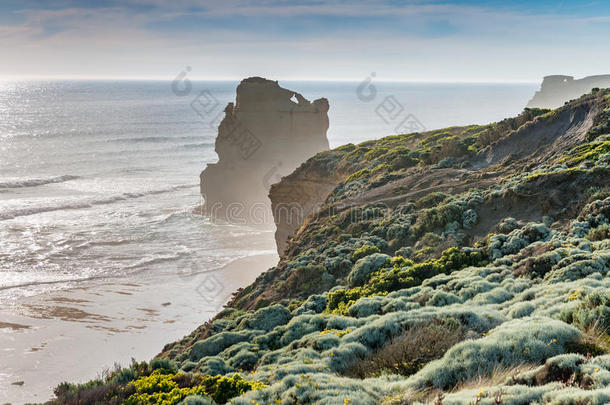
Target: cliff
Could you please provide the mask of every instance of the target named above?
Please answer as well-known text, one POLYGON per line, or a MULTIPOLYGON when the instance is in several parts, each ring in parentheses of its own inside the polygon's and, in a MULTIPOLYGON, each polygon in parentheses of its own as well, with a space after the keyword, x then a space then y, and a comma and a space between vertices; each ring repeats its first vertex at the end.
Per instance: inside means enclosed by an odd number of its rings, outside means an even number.
POLYGON ((342 178, 341 173, 328 170, 318 165, 304 164, 293 173, 285 177, 279 182, 271 186, 269 197, 271 201, 274 220, 276 227, 275 238, 278 252, 281 256, 285 251, 289 239, 298 229, 302 227, 307 216, 316 211, 321 207, 327 196, 336 186, 342 178))
POLYGON ((201 174, 201 192, 204 197, 206 213, 214 219, 222 219, 230 222, 269 226, 274 225, 268 193, 272 184, 291 172, 308 158, 321 151, 328 150, 327 130, 329 125, 327 112, 329 108, 327 99, 320 99, 310 102, 298 93, 281 87, 274 81, 254 77, 243 80, 237 87, 236 102, 227 104, 224 118, 219 125, 215 148, 219 158, 217 163, 209 164, 201 174))
POLYGON ((73 403, 69 399, 104 395, 108 398, 132 399, 138 395, 159 395, 165 387, 174 387, 174 404, 196 391, 199 403, 218 403, 347 404, 443 404, 608 403, 610 367, 610 155, 610 90, 600 90, 579 98, 556 110, 526 109, 521 115, 492 124, 455 127, 428 132, 392 136, 318 153, 271 188, 272 204, 280 206, 294 191, 306 217, 301 224, 281 223, 283 231, 289 235, 280 262, 235 294, 231 302, 216 317, 177 342, 166 345, 160 355, 150 363, 136 364, 110 374, 104 382, 63 386, 56 404, 73 403))
POLYGON ((588 93, 594 88, 605 88, 610 87, 610 75, 603 75, 591 76, 576 80, 572 76, 556 75, 544 77, 541 88, 529 102, 527 106, 531 108, 556 108, 564 105, 564 103, 577 98, 584 94, 588 93))
POLYGON ((289 239, 299 231, 309 215, 317 213, 322 209, 335 211, 373 201, 389 205, 406 197, 411 198, 438 191, 463 191, 473 187, 487 187, 505 173, 501 172, 490 175, 486 174, 487 179, 480 180, 481 171, 488 167, 510 161, 528 160, 530 164, 540 164, 558 152, 585 141, 589 129, 593 127, 600 108, 595 99, 587 99, 568 108, 548 115, 549 119, 534 119, 538 116, 548 114, 548 110, 527 109, 519 116, 492 125, 459 127, 386 138, 378 142, 366 142, 357 146, 349 145, 315 156, 271 188, 270 196, 273 207, 286 207, 288 200, 299 205, 300 210, 278 210, 275 220, 277 226, 276 239, 279 253, 284 254, 289 239), (402 176, 392 170, 408 167, 409 176, 402 176), (434 170, 430 170, 430 165, 437 165, 434 170))

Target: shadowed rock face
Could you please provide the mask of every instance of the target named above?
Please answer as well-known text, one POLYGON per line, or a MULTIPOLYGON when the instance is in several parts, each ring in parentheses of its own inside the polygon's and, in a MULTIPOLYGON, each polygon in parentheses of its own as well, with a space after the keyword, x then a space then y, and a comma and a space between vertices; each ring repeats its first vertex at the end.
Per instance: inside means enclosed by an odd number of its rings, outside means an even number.
POLYGON ((556 108, 564 105, 565 102, 575 99, 584 94, 588 93, 594 88, 606 88, 610 87, 610 75, 603 75, 591 76, 576 80, 572 76, 554 75, 552 76, 546 76, 543 80, 541 88, 528 103, 527 107, 534 108, 556 108))
POLYGON ((270 201, 268 195, 271 185, 290 173, 310 157, 329 148, 326 134, 329 124, 327 112, 329 108, 328 101, 323 98, 310 102, 296 92, 280 87, 277 82, 257 77, 242 80, 237 89, 236 103, 229 103, 225 109, 225 116, 219 126, 215 147, 220 161, 209 165, 201 174, 201 192, 205 200, 205 212, 214 219, 222 219, 234 223, 257 225, 272 228, 274 224, 270 201))

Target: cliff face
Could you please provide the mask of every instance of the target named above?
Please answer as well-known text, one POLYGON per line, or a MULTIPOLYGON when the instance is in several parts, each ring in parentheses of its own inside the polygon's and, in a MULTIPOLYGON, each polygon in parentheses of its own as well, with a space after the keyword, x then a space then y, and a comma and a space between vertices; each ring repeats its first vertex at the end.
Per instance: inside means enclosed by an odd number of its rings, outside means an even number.
POLYGON ((528 107, 535 108, 556 108, 562 106, 566 102, 579 97, 583 94, 589 93, 594 88, 605 88, 610 87, 610 75, 603 75, 591 76, 576 80, 572 76, 556 75, 544 77, 541 88, 528 103, 528 107))
POLYGON ((237 87, 236 104, 229 103, 225 110, 225 116, 219 126, 215 149, 219 157, 219 162, 209 165, 201 174, 201 192, 204 197, 206 213, 212 217, 239 223, 247 223, 255 225, 273 226, 273 217, 268 194, 270 186, 292 171, 308 158, 321 151, 328 150, 328 142, 326 135, 329 123, 327 114, 329 107, 327 99, 320 99, 310 102, 296 92, 280 87, 277 82, 255 77, 243 80, 237 87))
POLYGON ((288 244, 288 240, 302 227, 307 217, 320 208, 328 195, 342 179, 341 173, 330 172, 314 164, 307 162, 294 172, 277 183, 271 186, 269 196, 271 201, 276 227, 275 237, 278 253, 283 255, 288 244))

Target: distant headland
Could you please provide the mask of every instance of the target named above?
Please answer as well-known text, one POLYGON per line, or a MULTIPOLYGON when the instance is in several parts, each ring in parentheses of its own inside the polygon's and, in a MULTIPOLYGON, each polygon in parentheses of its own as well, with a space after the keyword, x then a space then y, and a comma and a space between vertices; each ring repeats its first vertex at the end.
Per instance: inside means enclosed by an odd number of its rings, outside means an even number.
POLYGON ((610 75, 600 75, 590 76, 575 80, 573 76, 557 75, 553 75, 544 77, 541 88, 528 103, 527 107, 534 108, 556 108, 565 104, 566 102, 577 98, 584 94, 588 93, 594 88, 606 88, 610 87, 610 75))

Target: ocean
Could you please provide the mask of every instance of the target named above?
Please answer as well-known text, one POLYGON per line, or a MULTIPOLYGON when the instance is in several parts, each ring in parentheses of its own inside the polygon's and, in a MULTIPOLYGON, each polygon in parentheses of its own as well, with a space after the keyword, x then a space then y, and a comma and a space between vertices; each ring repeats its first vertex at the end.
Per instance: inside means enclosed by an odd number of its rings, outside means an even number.
MULTIPOLYGON (((110 283, 126 286, 147 285, 146 292, 159 290, 159 300, 176 296, 171 325, 157 340, 164 343, 189 333, 193 327, 211 317, 220 301, 230 298, 230 282, 212 305, 194 292, 200 285, 197 277, 241 258, 274 254, 273 232, 232 224, 216 223, 192 212, 200 204, 199 175, 207 164, 218 160, 214 150, 215 130, 227 102, 234 101, 237 82, 190 82, 190 86, 173 86, 171 81, 0 81, 0 304, 2 308, 0 350, 12 354, 13 363, 23 359, 12 335, 17 328, 2 328, 2 323, 19 317, 23 323, 37 315, 32 303, 65 291, 86 290, 110 283), (187 310, 196 315, 182 320, 177 313, 187 310), (168 291, 178 284, 182 291, 168 291), (168 282, 179 277, 181 284, 168 282)), ((483 84, 383 83, 370 78, 363 82, 279 82, 284 87, 299 92, 310 101, 325 96, 330 102, 328 138, 332 147, 374 139, 400 132, 491 122, 518 114, 539 86, 535 84, 483 84)), ((119 330, 100 330, 104 337, 80 343, 94 345, 111 357, 119 330)), ((75 320, 52 311, 44 318, 47 331, 58 325, 69 335, 75 320)), ((16 364, 1 364, 0 383, 9 384, 20 378, 16 364)), ((142 296, 132 291, 121 295, 122 306, 136 308, 142 296)), ((31 389, 41 401, 55 381, 31 389)), ((154 319, 148 319, 146 333, 151 336, 158 332, 154 319)), ((162 348, 156 348, 133 352, 140 356, 152 356, 162 348)), ((41 369, 55 364, 31 357, 41 369)), ((126 309, 121 319, 128 323, 136 316, 126 309)), ((32 400, 24 395, 4 400, 32 400)), ((13 396, 22 387, 11 386, 13 396)), ((74 371, 85 379, 93 376, 74 371)), ((53 354, 51 343, 44 350, 53 354)), ((125 328, 125 333, 142 331, 125 328)), ((98 287, 94 294, 105 295, 98 287)))

